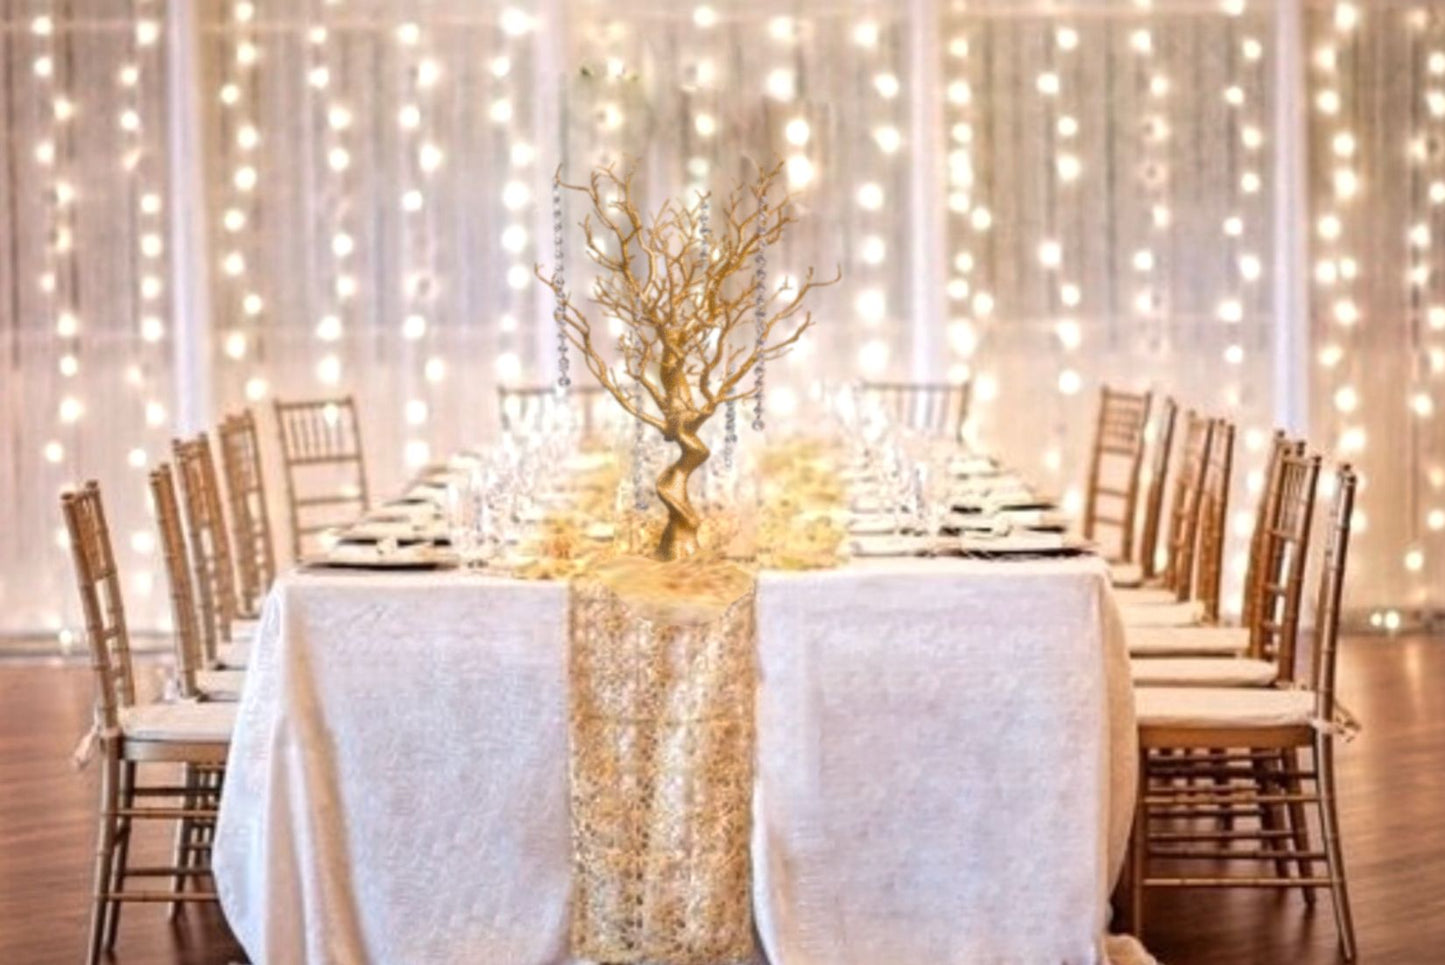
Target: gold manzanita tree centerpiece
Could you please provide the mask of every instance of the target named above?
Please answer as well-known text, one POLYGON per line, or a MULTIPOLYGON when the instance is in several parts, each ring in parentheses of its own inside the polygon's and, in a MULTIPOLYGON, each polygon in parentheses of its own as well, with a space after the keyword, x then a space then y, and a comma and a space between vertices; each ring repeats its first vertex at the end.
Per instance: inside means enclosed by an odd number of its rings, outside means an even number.
POLYGON ((755 399, 754 427, 762 428, 761 396, 765 366, 788 352, 814 323, 803 304, 811 291, 839 280, 817 281, 811 268, 790 286, 769 287, 763 252, 778 243, 796 219, 792 194, 771 205, 769 198, 784 169, 781 163, 736 186, 716 208, 707 192, 699 192, 690 205, 670 198, 650 217, 640 214, 633 200, 635 167, 600 166, 584 186, 557 181, 559 187, 582 194, 591 208, 581 223, 588 256, 600 267, 590 295, 601 316, 621 321, 620 359, 610 367, 602 352, 596 324, 566 294, 560 265, 550 277, 537 265, 536 275, 554 291, 560 336, 577 349, 590 372, 631 416, 657 429, 664 439, 679 446, 679 456, 657 477, 656 490, 669 515, 654 556, 663 561, 686 559, 697 552, 700 517, 689 496, 689 479, 712 454, 698 433, 718 409, 755 399))

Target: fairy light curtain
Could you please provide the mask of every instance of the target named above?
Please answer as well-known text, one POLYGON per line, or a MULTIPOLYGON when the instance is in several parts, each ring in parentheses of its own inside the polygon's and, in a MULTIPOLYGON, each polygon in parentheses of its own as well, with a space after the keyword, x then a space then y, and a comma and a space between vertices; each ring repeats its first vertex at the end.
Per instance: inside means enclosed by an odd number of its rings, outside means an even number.
MULTIPOLYGON (((637 156, 646 201, 727 185, 757 162, 781 158, 811 217, 770 259, 769 276, 786 285, 794 265, 842 266, 847 284, 819 293, 817 332, 769 377, 772 426, 808 406, 818 376, 974 378, 977 436, 1074 500, 1098 383, 1151 380, 1193 404, 1238 412, 1244 428, 1233 534, 1243 539, 1269 428, 1281 407, 1282 334, 1297 327, 1307 347, 1314 435, 1359 462, 1367 476, 1353 603, 1378 608, 1435 605, 1445 518, 1445 461, 1434 415, 1445 357, 1445 296, 1438 291, 1435 213, 1445 201, 1445 21, 1428 3, 1304 3, 1302 49, 1281 51, 1274 0, 1102 0, 1061 4, 837 1, 781 4, 447 0, 203 0, 188 6, 195 115, 174 109, 166 0, 13 0, 0 11, 0 123, 11 176, 0 181, 0 338, 5 346, 0 631, 63 630, 77 622, 53 497, 64 483, 92 476, 105 480, 134 623, 168 622, 144 494, 144 470, 165 455, 175 416, 193 399, 201 412, 349 390, 361 398, 378 491, 393 487, 416 465, 496 431, 497 385, 548 382, 555 365, 549 295, 532 270, 551 271, 550 177, 559 160, 573 179, 600 161, 637 156), (1302 64, 1307 86, 1309 324, 1278 315, 1289 266, 1279 264, 1279 57, 1302 64), (187 175, 166 165, 180 127, 197 142, 205 244, 196 259, 211 311, 203 322, 173 310, 172 198, 187 196, 187 175)), ((572 245, 568 285, 585 292, 589 266, 572 245)))
POLYGON ((0 439, 0 633, 44 630, 71 644, 69 626, 80 627, 57 497, 63 486, 88 476, 104 479, 118 559, 127 577, 128 600, 144 625, 158 614, 165 594, 145 501, 147 468, 169 445, 172 384, 165 83, 167 57, 161 0, 117 0, 107 3, 8 0, 0 9, 0 145, 5 156, 0 191, 0 439))
POLYGON ((1356 513, 1351 580, 1356 600, 1371 606, 1371 622, 1389 628, 1399 626, 1411 609, 1441 606, 1441 578, 1445 571, 1445 429, 1441 383, 1445 376, 1445 247, 1445 9, 1434 3, 1312 3, 1307 15, 1311 204, 1310 241, 1312 423, 1317 441, 1353 461, 1363 473, 1360 506, 1356 513))
POLYGON ((1273 387, 1272 219, 1275 4, 1269 3, 1126 2, 1062 5, 998 2, 973 3, 946 14, 942 55, 946 149, 948 375, 974 378, 979 436, 1058 491, 1072 510, 1082 505, 1079 483, 1091 438, 1100 382, 1173 393, 1183 404, 1234 415, 1242 427, 1225 599, 1237 601, 1276 396, 1273 387))

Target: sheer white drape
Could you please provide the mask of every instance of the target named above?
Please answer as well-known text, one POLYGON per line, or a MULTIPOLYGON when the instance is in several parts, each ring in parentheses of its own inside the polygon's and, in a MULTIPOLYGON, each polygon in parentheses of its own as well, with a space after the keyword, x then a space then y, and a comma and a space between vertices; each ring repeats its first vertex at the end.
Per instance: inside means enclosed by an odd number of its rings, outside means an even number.
MULTIPOLYGON (((118 0, 101 14, 80 0, 15 0, 0 11, 0 118, 8 176, 0 180, 0 335, 4 348, 2 513, 0 630, 61 629, 75 620, 54 497, 64 483, 93 475, 106 481, 137 624, 165 624, 141 471, 163 455, 179 413, 193 429, 226 408, 349 390, 360 396, 379 492, 431 457, 495 432, 497 385, 548 381, 554 372, 549 296, 531 272, 552 267, 550 178, 558 163, 575 180, 598 162, 635 157, 647 199, 728 185, 759 161, 785 160, 806 218, 770 264, 772 277, 841 265, 845 283, 820 294, 816 335, 774 374, 775 426, 825 382, 871 377, 973 377, 977 436, 1073 499, 1098 384, 1152 385, 1197 406, 1234 412, 1244 426, 1235 536, 1243 535, 1269 426, 1298 412, 1299 353, 1308 345, 1310 416, 1318 442, 1361 462, 1369 479, 1354 592, 1356 606, 1429 605, 1445 523, 1445 463, 1433 413, 1445 352, 1430 226, 1445 197, 1445 23, 1433 6, 1255 0, 1055 3, 825 0, 792 4, 453 0, 203 0, 170 10, 165 0, 118 0), (1285 179, 1294 159, 1308 159, 1309 189, 1285 179), (1292 64, 1305 74, 1306 105, 1290 83, 1292 64), (1299 312, 1299 285, 1308 284, 1309 320, 1299 312)), ((579 294, 589 277, 572 236, 568 277, 579 294)))

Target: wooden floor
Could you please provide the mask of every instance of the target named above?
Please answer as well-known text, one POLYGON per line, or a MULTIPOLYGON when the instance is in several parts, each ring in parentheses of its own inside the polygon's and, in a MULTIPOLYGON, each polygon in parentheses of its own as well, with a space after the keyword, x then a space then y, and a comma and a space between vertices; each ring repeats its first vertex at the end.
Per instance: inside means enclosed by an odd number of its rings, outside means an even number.
MULTIPOLYGON (((1340 752, 1343 830, 1363 962, 1408 965, 1445 961, 1445 638, 1355 639, 1345 645, 1341 679, 1342 698, 1366 725, 1364 733, 1340 752)), ((89 722, 90 680, 82 666, 0 661, 0 964, 21 965, 80 962, 85 940, 96 778, 93 769, 77 774, 70 762, 71 747, 89 722)), ((1337 961, 1333 921, 1327 897, 1309 914, 1298 894, 1177 892, 1150 897, 1146 944, 1167 965, 1314 965, 1337 961)), ((244 957, 218 912, 190 910, 172 925, 161 907, 131 906, 124 911, 115 962, 226 965, 244 957)), ((156 839, 144 858, 163 855, 166 842, 156 839)))

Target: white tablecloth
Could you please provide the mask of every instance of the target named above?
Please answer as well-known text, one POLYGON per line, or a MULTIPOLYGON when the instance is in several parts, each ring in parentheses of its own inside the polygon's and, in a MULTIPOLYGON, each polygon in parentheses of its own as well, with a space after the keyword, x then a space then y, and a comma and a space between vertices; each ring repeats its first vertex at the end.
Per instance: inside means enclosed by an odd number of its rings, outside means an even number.
MULTIPOLYGON (((1108 890, 1121 861, 1134 792, 1134 727, 1126 648, 1100 561, 877 560, 827 572, 763 574, 757 603, 760 668, 754 903, 766 955, 776 965, 1092 962, 1099 957, 1108 890)), ((569 877, 565 586, 464 575, 335 572, 287 574, 271 594, 253 650, 219 818, 213 861, 223 907, 239 939, 256 963, 468 963, 550 965, 566 962, 569 877)))

